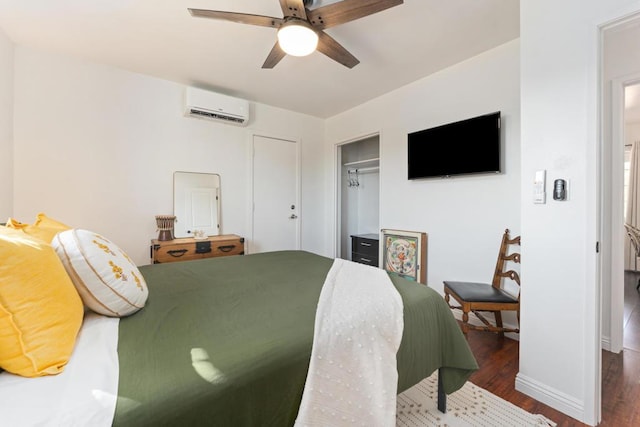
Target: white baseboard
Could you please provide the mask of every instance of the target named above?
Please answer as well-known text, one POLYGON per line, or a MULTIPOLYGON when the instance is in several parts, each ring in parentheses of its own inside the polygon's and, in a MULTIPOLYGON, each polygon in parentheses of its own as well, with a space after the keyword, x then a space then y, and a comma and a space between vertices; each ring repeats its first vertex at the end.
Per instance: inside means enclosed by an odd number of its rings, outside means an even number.
MULTIPOLYGON (((477 318, 474 313, 469 313, 469 323, 476 326, 485 326, 480 319, 477 318)), ((462 321, 462 311, 458 309, 451 309, 453 314, 456 319, 462 321)), ((505 333, 505 337, 519 341, 519 334, 515 333, 505 333)), ((511 328, 515 329, 518 326, 508 323, 502 323, 507 328, 511 328)), ((494 316, 491 313, 490 316, 494 316)))
POLYGON ((611 351, 611 344, 610 337, 601 336, 601 343, 602 349, 607 351, 611 351))
MULTIPOLYGON (((518 373, 515 382, 515 389, 578 420, 583 420, 584 414, 584 403, 562 392, 549 387, 537 381, 518 373)), ((469 323, 478 326, 485 326, 473 313, 469 313, 469 323)), ((455 318, 462 321, 462 311, 452 309, 455 318)), ((513 333, 507 333, 504 335, 514 340, 519 340, 519 334, 513 333)), ((517 326, 508 323, 504 323, 505 327, 514 328, 517 326)), ((610 344, 604 337, 603 339, 603 347, 610 344)))
POLYGON ((551 388, 544 384, 518 373, 516 376, 515 389, 519 391, 580 421, 584 423, 584 402, 555 389, 551 388))

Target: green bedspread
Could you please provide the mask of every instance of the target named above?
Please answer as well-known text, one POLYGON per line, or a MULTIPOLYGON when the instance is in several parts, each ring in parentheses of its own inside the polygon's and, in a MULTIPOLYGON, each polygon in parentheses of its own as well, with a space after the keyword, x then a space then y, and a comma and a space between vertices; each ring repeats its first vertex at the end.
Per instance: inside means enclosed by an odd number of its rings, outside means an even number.
MULTIPOLYGON (((301 398, 310 358, 316 307, 322 286, 333 260, 303 251, 284 251, 140 267, 151 292, 146 307, 136 314, 120 320, 118 353, 120 362, 119 390, 114 426, 202 425, 211 426, 293 426, 301 398)), ((404 391, 442 366, 445 392, 450 393, 461 387, 477 365, 455 320, 441 296, 427 287, 393 276, 392 280, 404 301, 404 334, 397 358, 399 377, 398 392, 404 391)))

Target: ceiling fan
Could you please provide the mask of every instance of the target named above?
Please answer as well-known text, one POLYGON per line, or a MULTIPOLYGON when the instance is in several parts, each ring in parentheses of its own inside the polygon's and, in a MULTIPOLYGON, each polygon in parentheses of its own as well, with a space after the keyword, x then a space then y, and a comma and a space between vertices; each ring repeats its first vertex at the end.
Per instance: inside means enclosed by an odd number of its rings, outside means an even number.
POLYGON ((261 68, 272 69, 287 54, 298 56, 305 56, 317 50, 334 60, 349 68, 354 68, 360 61, 323 30, 373 14, 403 3, 403 0, 345 0, 310 10, 306 7, 312 5, 313 0, 279 0, 284 17, 279 18, 260 15, 200 9, 188 9, 192 16, 199 17, 225 20, 240 23, 274 28, 278 30, 277 35, 278 39, 261 68))

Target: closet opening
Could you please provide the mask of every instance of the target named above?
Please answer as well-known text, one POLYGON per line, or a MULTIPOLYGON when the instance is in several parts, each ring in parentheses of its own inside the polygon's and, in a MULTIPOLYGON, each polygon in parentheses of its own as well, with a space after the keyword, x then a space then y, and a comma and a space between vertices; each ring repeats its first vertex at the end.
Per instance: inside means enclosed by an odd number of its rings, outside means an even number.
POLYGON ((337 146, 338 197, 337 257, 370 265, 378 266, 379 238, 380 227, 379 220, 379 200, 380 178, 379 168, 380 144, 379 133, 357 140, 348 142, 337 146))

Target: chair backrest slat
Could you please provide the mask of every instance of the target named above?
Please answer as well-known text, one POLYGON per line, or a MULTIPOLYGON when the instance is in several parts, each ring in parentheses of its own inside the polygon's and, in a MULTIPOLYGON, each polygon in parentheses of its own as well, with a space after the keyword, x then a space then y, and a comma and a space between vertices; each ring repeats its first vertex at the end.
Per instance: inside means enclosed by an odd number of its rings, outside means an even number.
POLYGON ((515 281, 519 286, 520 284, 520 280, 519 275, 516 271, 512 270, 510 270, 503 272, 499 273, 500 278, 508 278, 515 281))
POLYGON ((640 229, 637 228, 630 224, 626 223, 625 222, 624 226, 626 230, 632 244, 637 255, 640 255, 640 229))
POLYGON ((504 270, 508 261, 520 263, 520 253, 518 252, 509 253, 509 246, 514 245, 520 246, 521 240, 520 235, 512 239, 509 238, 509 230, 506 229, 503 235, 492 283, 492 287, 500 289, 502 288, 502 278, 508 278, 515 281, 520 287, 520 278, 518 273, 512 270, 504 270))

